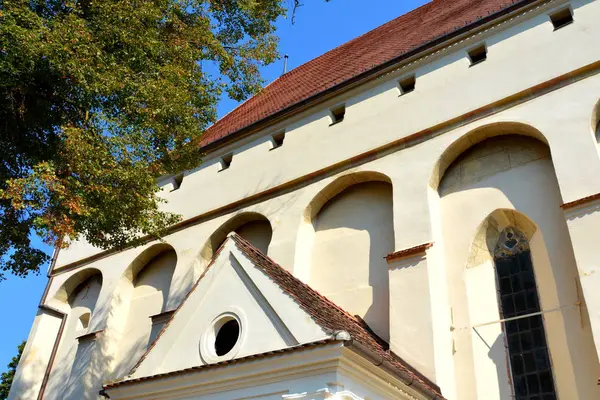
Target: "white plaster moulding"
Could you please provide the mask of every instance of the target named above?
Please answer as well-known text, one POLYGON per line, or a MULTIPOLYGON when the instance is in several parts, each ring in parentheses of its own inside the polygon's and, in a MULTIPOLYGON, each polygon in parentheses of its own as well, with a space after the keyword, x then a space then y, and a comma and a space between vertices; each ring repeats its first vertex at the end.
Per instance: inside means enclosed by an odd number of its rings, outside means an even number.
MULTIPOLYGON (((392 398, 404 400, 424 400, 426 397, 383 370, 369 360, 346 347, 344 342, 334 342, 330 344, 299 352, 236 364, 227 365, 211 370, 200 370, 148 380, 106 389, 108 393, 120 398, 132 398, 157 399, 167 395, 170 399, 185 398, 189 396, 203 396, 252 387, 277 383, 288 380, 320 376, 330 373, 338 373, 346 376, 373 392, 392 398), (228 368, 227 374, 223 374, 223 368, 228 368), (199 372, 203 374, 202 379, 198 379, 199 372)), ((327 386, 325 380, 322 385, 327 386)))
POLYGON ((207 364, 211 364, 234 359, 242 346, 246 339, 248 328, 248 319, 243 309, 233 306, 229 306, 224 310, 220 310, 211 318, 211 322, 202 335, 200 339, 199 348, 200 358, 207 364), (217 355, 214 349, 216 337, 222 324, 221 321, 234 320, 238 321, 239 332, 238 338, 234 346, 225 354, 221 356, 217 355))
POLYGON ((344 350, 344 356, 340 361, 340 372, 373 391, 389 396, 396 397, 400 393, 405 397, 401 400, 422 400, 427 398, 414 389, 397 379, 354 351, 346 348, 344 350))
POLYGON ((109 387, 105 389, 108 394, 114 393, 120 397, 134 396, 146 399, 154 398, 149 396, 156 396, 168 394, 170 399, 178 396, 205 395, 250 387, 275 383, 290 379, 323 375, 329 372, 335 372, 343 349, 343 342, 334 342, 315 348, 303 350, 293 353, 271 356, 255 360, 250 360, 236 364, 225 365, 205 370, 201 369, 184 373, 138 381, 133 379, 131 384, 126 381, 122 382, 122 386, 109 387), (227 374, 223 374, 224 367, 228 369, 227 374), (198 374, 202 374, 202 380, 198 379, 198 374), (286 365, 281 365, 283 360, 286 365))

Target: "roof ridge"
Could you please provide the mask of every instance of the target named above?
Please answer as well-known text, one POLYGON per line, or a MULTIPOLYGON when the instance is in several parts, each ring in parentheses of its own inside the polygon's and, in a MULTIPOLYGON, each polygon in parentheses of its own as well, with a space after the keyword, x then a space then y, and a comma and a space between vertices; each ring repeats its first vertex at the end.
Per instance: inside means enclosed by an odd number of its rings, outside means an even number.
POLYGON ((416 12, 424 7, 426 7, 437 1, 445 1, 443 0, 432 0, 425 3, 420 6, 409 11, 403 14, 401 14, 391 20, 384 23, 363 33, 356 37, 338 45, 329 50, 324 53, 317 56, 311 59, 288 71, 288 74, 310 63, 328 55, 333 52, 345 46, 348 46, 362 39, 366 36, 375 32, 381 30, 389 25, 391 25, 401 18, 405 18, 411 14, 416 12))
POLYGON ((200 140, 200 146, 205 147, 218 142, 229 136, 274 118, 282 113, 327 93, 333 92, 342 85, 392 63, 398 63, 412 55, 420 54, 435 44, 442 43, 447 35, 454 35, 474 29, 484 22, 489 22, 503 15, 505 11, 513 11, 526 6, 537 0, 432 0, 324 53, 302 64, 277 78, 256 94, 219 119, 205 131, 200 140))
POLYGON ((402 14, 383 24, 369 30, 354 38, 340 44, 315 57, 310 59, 281 75, 276 78, 263 88, 256 93, 240 103, 234 108, 215 121, 215 123, 208 127, 207 130, 221 121, 258 95, 278 80, 284 77, 289 77, 291 74, 298 73, 298 70, 307 65, 329 55, 333 52, 346 46, 349 46, 364 37, 375 32, 383 29, 387 26, 393 24, 398 19, 409 15, 420 9, 440 0, 432 0, 404 14, 402 14))

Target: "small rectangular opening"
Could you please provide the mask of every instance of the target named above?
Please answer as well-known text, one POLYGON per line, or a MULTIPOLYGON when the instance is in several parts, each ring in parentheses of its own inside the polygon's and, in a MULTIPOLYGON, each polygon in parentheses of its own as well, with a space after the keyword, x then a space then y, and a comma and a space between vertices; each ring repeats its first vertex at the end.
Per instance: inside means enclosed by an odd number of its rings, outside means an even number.
POLYGON ((556 12, 552 14, 550 14, 550 18, 555 30, 557 30, 574 22, 572 13, 570 8, 567 8, 556 12))
POLYGON ((173 191, 178 190, 181 186, 182 182, 184 178, 184 174, 182 173, 179 174, 173 177, 173 189, 170 191, 173 191))
POLYGON ((399 83, 401 95, 404 95, 409 93, 415 90, 416 80, 415 75, 414 75, 407 77, 400 80, 399 83))
POLYGON ((233 155, 232 153, 229 153, 223 156, 222 155, 220 162, 221 168, 219 171, 219 172, 227 169, 230 167, 232 161, 233 155))
POLYGON ((331 114, 332 122, 330 125, 333 125, 343 121, 345 114, 345 104, 335 107, 330 110, 331 114))
POLYGON ((486 46, 483 44, 481 45, 468 51, 468 55, 471 63, 471 67, 482 62, 486 60, 487 58, 487 50, 486 46))
POLYGON ((271 144, 272 146, 270 150, 273 150, 278 148, 282 146, 285 138, 285 132, 283 131, 272 135, 271 140, 271 144))

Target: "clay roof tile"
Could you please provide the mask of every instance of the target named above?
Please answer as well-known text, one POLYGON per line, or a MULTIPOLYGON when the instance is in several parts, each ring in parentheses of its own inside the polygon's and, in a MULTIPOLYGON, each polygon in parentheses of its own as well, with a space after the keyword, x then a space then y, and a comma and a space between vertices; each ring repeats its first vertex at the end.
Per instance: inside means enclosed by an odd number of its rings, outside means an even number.
POLYGON ((273 81, 258 93, 226 115, 206 130, 201 140, 201 146, 205 147, 236 132, 345 82, 377 67, 399 58, 418 48, 423 48, 431 42, 448 34, 514 7, 528 4, 532 0, 434 0, 332 50, 292 70, 273 81))
POLYGON ((363 320, 348 313, 312 288, 295 277, 239 235, 232 233, 229 237, 233 240, 240 251, 258 268, 270 278, 299 304, 302 309, 319 325, 330 332, 345 331, 356 341, 389 362, 397 369, 409 374, 414 379, 438 394, 439 398, 443 399, 439 387, 395 354, 389 350, 389 345, 370 330, 363 320))

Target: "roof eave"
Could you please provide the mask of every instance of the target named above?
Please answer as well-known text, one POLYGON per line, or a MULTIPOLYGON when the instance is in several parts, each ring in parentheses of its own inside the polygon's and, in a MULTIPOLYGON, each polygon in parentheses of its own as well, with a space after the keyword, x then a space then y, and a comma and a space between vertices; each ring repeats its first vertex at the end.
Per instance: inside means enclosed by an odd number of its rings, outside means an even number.
POLYGON ((446 400, 440 393, 440 388, 432 382, 428 381, 421 381, 415 379, 415 375, 396 367, 378 353, 374 352, 356 340, 351 339, 344 342, 344 346, 364 358, 371 361, 375 366, 398 379, 405 385, 412 388, 423 395, 429 400, 446 400))
POLYGON ((521 0, 497 12, 488 15, 472 23, 441 36, 414 49, 366 71, 296 103, 229 134, 200 148, 204 153, 208 153, 252 134, 259 130, 298 113, 365 82, 376 78, 394 69, 398 68, 400 64, 414 57, 421 56, 426 52, 453 40, 474 30, 479 29, 504 17, 509 17, 513 14, 537 3, 543 3, 550 0, 521 0))

